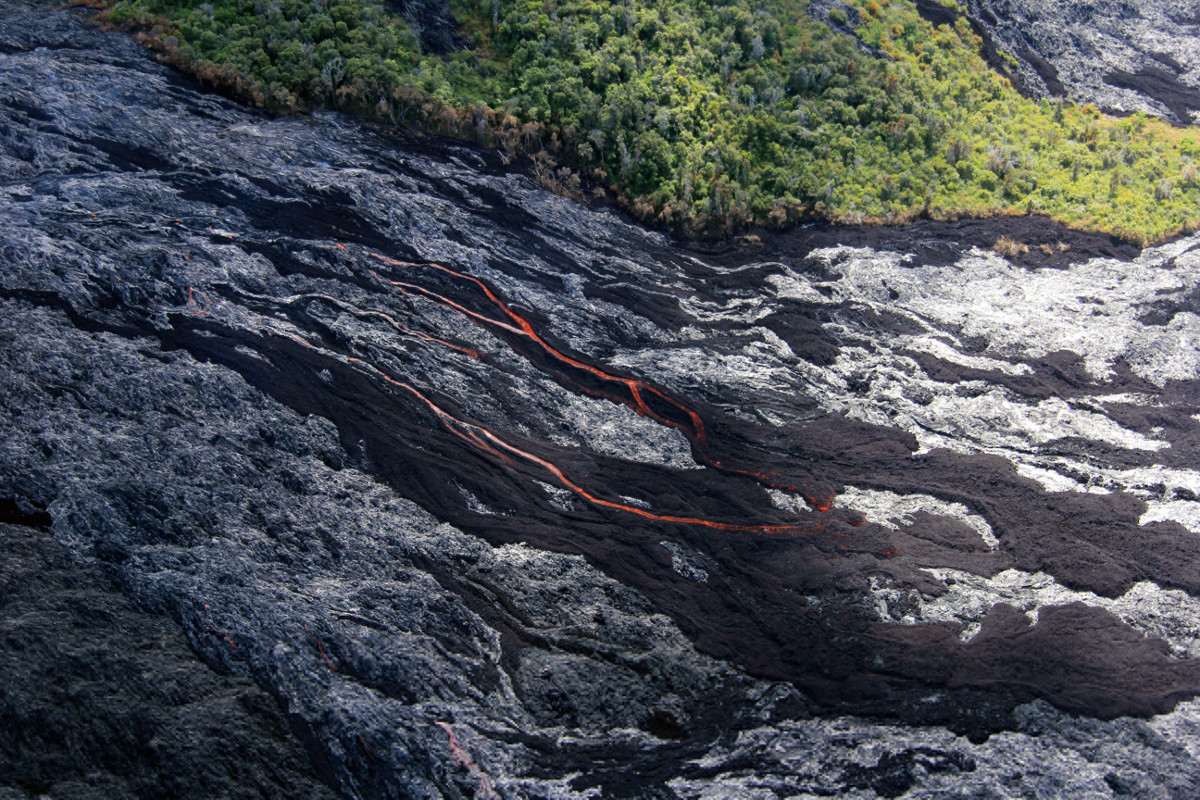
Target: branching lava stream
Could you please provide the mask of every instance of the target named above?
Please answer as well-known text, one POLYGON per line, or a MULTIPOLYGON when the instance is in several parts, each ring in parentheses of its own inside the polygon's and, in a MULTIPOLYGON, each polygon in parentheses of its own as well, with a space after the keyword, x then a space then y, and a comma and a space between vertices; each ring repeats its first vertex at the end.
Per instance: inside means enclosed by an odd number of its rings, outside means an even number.
MULTIPOLYGON (((555 372, 568 388, 626 406, 642 416, 681 432, 692 444, 693 455, 699 463, 725 474, 746 477, 766 487, 799 493, 822 515, 830 511, 833 495, 780 481, 778 475, 731 467, 713 455, 709 435, 701 414, 644 381, 615 374, 571 356, 548 342, 528 319, 518 313, 481 279, 434 262, 406 262, 367 250, 364 255, 399 269, 433 269, 476 287, 504 317, 499 319, 469 308, 461 302, 417 283, 384 277, 373 269, 368 269, 373 279, 406 297, 422 299, 451 310, 488 331, 505 333, 530 342, 565 369, 555 372), (610 390, 574 378, 571 371, 577 371, 610 390)), ((698 526, 724 532, 813 535, 826 530, 831 518, 803 525, 722 521, 684 514, 662 513, 600 496, 579 483, 553 461, 511 442, 484 426, 453 415, 410 382, 398 378, 365 359, 318 345, 292 331, 284 335, 310 350, 353 367, 406 392, 425 405, 451 434, 472 448, 512 467, 519 461, 548 472, 558 484, 595 506, 623 512, 656 522, 698 526)), ((306 300, 322 303, 363 320, 380 320, 399 334, 442 347, 478 361, 482 355, 477 349, 415 330, 383 311, 365 309, 325 293, 311 292, 276 298, 237 289, 234 294, 252 303, 278 307, 296 306, 306 300)), ((182 312, 192 316, 203 316, 213 303, 203 291, 190 286, 182 312)), ((852 517, 842 520, 853 526, 862 524, 861 518, 852 517)), ((350 254, 346 244, 324 245, 350 254)))
MULTIPOLYGON (((371 274, 406 295, 416 295, 456 311, 483 326, 490 326, 530 340, 560 363, 582 371, 606 383, 623 386, 629 394, 597 391, 576 381, 570 382, 575 388, 628 406, 639 414, 680 431, 692 442, 698 461, 723 472, 749 477, 771 488, 800 493, 819 512, 828 512, 832 506, 833 494, 828 492, 817 493, 807 486, 782 483, 776 475, 730 467, 711 455, 709 439, 703 420, 698 413, 656 388, 636 379, 616 375, 567 355, 546 341, 527 319, 518 314, 480 279, 434 262, 413 263, 389 258, 374 252, 367 252, 368 256, 400 268, 431 268, 476 285, 492 303, 510 319, 511 323, 496 319, 472 310, 443 295, 413 283, 384 278, 372 269, 371 274), (673 419, 654 410, 646 399, 653 398, 682 413, 683 421, 673 419)), ((572 486, 571 488, 594 502, 594 498, 572 486)), ((682 521, 673 517, 666 521, 682 521)), ((861 524, 856 519, 850 524, 861 524)))

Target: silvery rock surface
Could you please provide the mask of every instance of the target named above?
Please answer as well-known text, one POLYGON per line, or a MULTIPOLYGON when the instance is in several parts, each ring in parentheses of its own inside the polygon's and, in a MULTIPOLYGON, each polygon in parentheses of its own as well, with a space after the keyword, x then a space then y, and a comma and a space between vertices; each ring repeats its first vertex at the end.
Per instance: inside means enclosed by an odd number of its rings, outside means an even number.
POLYGON ((1129 113, 1142 111, 1177 122, 1193 123, 1200 114, 1200 8, 1186 0, 1153 0, 1133 3, 1120 0, 1095 0, 1079 3, 1062 0, 969 0, 964 4, 974 24, 1017 61, 1018 81, 1037 96, 1066 97, 1078 103, 1091 103, 1108 110, 1129 113))
MULTIPOLYGON (((380 134, 338 115, 276 120, 206 93, 75 11, 11 2, 0 9, 0 506, 11 548, 62 547, 79 575, 106 576, 156 625, 170 619, 211 670, 271 695, 327 785, 350 798, 1195 797, 1200 791, 1200 683, 1195 634, 1200 616, 1200 355, 1200 236, 1144 250, 1027 218, 878 229, 806 227, 757 247, 685 245, 543 192, 483 149, 380 134), (989 250, 1002 234, 1032 245, 1016 264, 989 250)), ((77 776, 27 778, 10 766, 24 739, 3 725, 0 746, 6 796, 88 796, 77 776)), ((153 624, 115 611, 94 623, 130 635, 153 624)), ((28 610, 6 598, 5 625, 14 630, 28 610)), ((137 748, 100 759, 116 775, 137 748)), ((64 604, 65 571, 42 589, 64 604)))

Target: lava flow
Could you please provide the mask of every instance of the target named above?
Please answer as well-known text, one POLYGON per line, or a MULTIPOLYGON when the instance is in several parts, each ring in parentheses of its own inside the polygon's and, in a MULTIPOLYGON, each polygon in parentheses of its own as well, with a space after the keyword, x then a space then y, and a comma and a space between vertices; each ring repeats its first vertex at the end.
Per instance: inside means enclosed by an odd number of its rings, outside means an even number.
POLYGON ((473 446, 500 458, 508 463, 514 462, 503 454, 510 454, 545 469, 565 487, 595 505, 634 514, 653 521, 701 526, 727 532, 750 532, 776 534, 793 533, 810 535, 824 530, 825 523, 809 527, 789 525, 771 525, 728 523, 700 518, 656 513, 629 504, 619 503, 601 498, 588 491, 567 476, 560 467, 548 460, 505 441, 487 428, 455 417, 432 401, 429 397, 407 382, 394 378, 375 366, 355 357, 344 356, 340 358, 348 363, 361 365, 373 374, 392 385, 405 390, 424 403, 451 433, 473 446))
POLYGON ((515 325, 475 312, 436 292, 414 284, 382 278, 372 270, 377 279, 385 281, 405 294, 415 292, 432 301, 455 310, 478 322, 486 323, 516 335, 530 339, 559 362, 586 372, 604 381, 623 385, 628 391, 631 399, 605 394, 609 399, 629 405, 638 413, 666 425, 677 428, 693 441, 702 443, 708 439, 703 422, 699 415, 679 402, 641 381, 611 374, 595 366, 570 357, 551 345, 538 334, 530 322, 515 312, 480 279, 433 262, 417 263, 399 261, 368 251, 370 256, 393 266, 406 267, 430 267, 478 286, 489 300, 512 321, 515 325), (690 424, 686 425, 655 412, 647 402, 646 396, 655 397, 683 413, 690 424))
MULTIPOLYGON (((812 526, 748 524, 724 522, 696 517, 658 513, 627 504, 604 499, 589 491, 567 476, 561 468, 551 461, 510 443, 485 427, 454 416, 413 385, 390 375, 378 367, 358 357, 346 355, 315 345, 297 334, 290 332, 284 335, 306 348, 367 372, 395 387, 403 390, 422 402, 438 419, 447 430, 473 448, 515 467, 514 458, 536 466, 548 472, 563 486, 594 505, 628 513, 653 521, 701 526, 720 531, 777 534, 816 534, 825 528, 825 522, 812 526)), ((283 299, 285 305, 304 298, 325 300, 353 313, 376 317, 377 312, 364 312, 326 295, 298 295, 283 299)), ((400 330, 410 332, 398 324, 389 315, 378 313, 400 330)), ((449 344, 433 337, 421 337, 430 341, 449 344)), ((456 346, 456 350, 467 350, 456 346)))
POLYGON ((395 267, 429 267, 476 285, 494 305, 510 319, 511 323, 476 312, 439 293, 415 284, 381 277, 372 269, 371 274, 378 280, 385 282, 407 296, 418 295, 438 304, 452 309, 480 324, 490 325, 515 335, 531 340, 553 358, 566 365, 583 371, 605 382, 624 386, 628 393, 628 397, 618 392, 597 392, 587 387, 576 384, 581 390, 629 406, 637 413, 679 430, 693 443, 697 458, 701 463, 721 471, 749 477, 771 488, 800 493, 817 511, 826 512, 832 508, 833 494, 827 491, 817 492, 810 487, 779 482, 776 475, 731 467, 709 455, 709 441, 703 421, 699 414, 656 388, 636 379, 616 375, 571 357, 556 348, 539 335, 530 322, 514 311, 482 280, 434 262, 415 263, 399 261, 368 250, 367 255, 395 267), (647 402, 647 397, 655 398, 683 413, 686 424, 658 413, 647 402))
MULTIPOLYGON (((777 482, 771 475, 730 467, 707 455, 709 444, 703 420, 697 412, 642 381, 614 374, 565 354, 545 340, 529 321, 513 310, 483 281, 440 264, 403 262, 368 251, 369 256, 395 267, 429 267, 474 284, 505 317, 499 319, 469 308, 444 295, 414 283, 384 278, 371 269, 372 276, 407 296, 420 297, 453 310, 482 326, 490 326, 531 341, 557 361, 607 383, 623 387, 625 391, 598 391, 588 386, 577 386, 582 390, 628 406, 639 414, 681 431, 692 442, 701 462, 719 471, 749 477, 769 487, 803 493, 810 504, 823 513, 830 509, 831 497, 818 499, 803 488, 777 482), (670 415, 663 413, 664 407, 679 413, 670 415), (658 401, 659 411, 651 406, 650 401, 658 401)), ((518 460, 545 470, 563 486, 594 505, 631 514, 657 522, 702 526, 719 531, 777 534, 816 534, 826 527, 827 521, 810 526, 734 523, 684 515, 660 513, 600 497, 577 483, 552 461, 512 444, 487 428, 452 415, 411 384, 358 357, 337 353, 316 345, 290 331, 286 335, 304 347, 366 371, 420 400, 439 420, 448 431, 474 449, 514 467, 518 460)), ((325 303, 361 319, 380 319, 399 333, 442 346, 478 360, 480 352, 404 326, 388 313, 363 309, 324 293, 304 293, 276 299, 239 291, 245 300, 288 306, 308 300, 325 303)), ((193 315, 204 314, 211 302, 201 291, 190 288, 184 311, 193 315)))

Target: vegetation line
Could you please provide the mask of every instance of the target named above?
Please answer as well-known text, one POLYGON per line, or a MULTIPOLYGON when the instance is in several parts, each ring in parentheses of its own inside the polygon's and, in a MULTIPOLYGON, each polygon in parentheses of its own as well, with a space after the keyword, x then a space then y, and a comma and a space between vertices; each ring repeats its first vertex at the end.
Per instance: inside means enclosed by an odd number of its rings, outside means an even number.
POLYGON ((292 112, 327 107, 485 143, 505 153, 532 157, 535 178, 567 195, 608 192, 643 221, 695 235, 726 236, 755 225, 782 228, 804 219, 883 223, 997 214, 1043 213, 1078 228, 1103 231, 1142 245, 1200 227, 1200 139, 1195 128, 1178 128, 1142 114, 1116 120, 1095 108, 1026 99, 982 60, 979 39, 964 19, 935 28, 906 0, 658 0, 418 0, 75 0, 100 7, 106 23, 133 30, 169 62, 263 107, 292 112))

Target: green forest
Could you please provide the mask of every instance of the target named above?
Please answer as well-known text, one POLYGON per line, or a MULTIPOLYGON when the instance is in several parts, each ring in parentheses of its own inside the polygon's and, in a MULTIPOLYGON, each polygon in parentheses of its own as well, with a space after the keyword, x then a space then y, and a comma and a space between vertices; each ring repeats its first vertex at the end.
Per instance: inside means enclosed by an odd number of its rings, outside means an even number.
POLYGON ((1200 133, 1139 114, 1120 120, 1091 107, 1026 99, 984 62, 979 41, 965 20, 935 27, 920 17, 909 0, 845 0, 818 20, 805 0, 660 0, 656 4, 602 0, 448 0, 458 31, 453 48, 434 35, 426 7, 401 0, 104 0, 106 23, 131 30, 170 61, 208 82, 265 107, 292 112, 328 107, 495 146, 511 157, 529 158, 536 179, 566 195, 610 195, 643 221, 695 235, 729 235, 756 225, 777 228, 814 217, 846 222, 885 222, 993 214, 1044 213, 1076 227, 1105 231, 1142 244, 1197 227, 1200 218, 1200 133))

